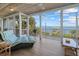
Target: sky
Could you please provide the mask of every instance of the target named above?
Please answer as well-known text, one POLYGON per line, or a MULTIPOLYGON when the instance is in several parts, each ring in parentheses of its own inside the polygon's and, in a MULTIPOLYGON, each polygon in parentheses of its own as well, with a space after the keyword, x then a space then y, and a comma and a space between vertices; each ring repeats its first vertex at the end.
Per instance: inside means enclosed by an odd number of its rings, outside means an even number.
MULTIPOLYGON (((60 26, 60 10, 56 11, 54 11, 46 12, 42 14, 42 26, 60 26)), ((76 26, 76 13, 74 12, 78 12, 78 8, 69 8, 71 9, 67 9, 63 11, 63 26, 76 26)), ((35 18, 36 26, 40 26, 40 22, 39 15, 34 15, 33 17, 35 18)))

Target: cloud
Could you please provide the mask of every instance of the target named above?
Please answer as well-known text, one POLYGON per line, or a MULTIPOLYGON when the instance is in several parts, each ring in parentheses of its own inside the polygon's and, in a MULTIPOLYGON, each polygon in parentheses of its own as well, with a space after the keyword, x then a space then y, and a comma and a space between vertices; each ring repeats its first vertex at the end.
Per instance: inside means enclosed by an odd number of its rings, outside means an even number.
POLYGON ((63 16, 69 16, 69 14, 64 13, 63 16))
POLYGON ((74 16, 69 17, 68 19, 64 19, 63 22, 70 25, 71 23, 71 25, 75 25, 76 23, 76 17, 74 16))
POLYGON ((71 9, 67 9, 63 11, 65 13, 76 12, 79 10, 76 8, 69 8, 71 9))

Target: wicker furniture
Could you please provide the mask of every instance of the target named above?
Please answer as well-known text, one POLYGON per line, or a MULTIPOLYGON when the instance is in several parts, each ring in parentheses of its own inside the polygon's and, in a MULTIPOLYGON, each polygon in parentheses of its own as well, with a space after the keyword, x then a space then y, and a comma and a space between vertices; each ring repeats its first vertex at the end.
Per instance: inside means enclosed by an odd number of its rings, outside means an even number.
POLYGON ((0 56, 10 56, 11 54, 11 46, 5 42, 0 42, 0 56))
POLYGON ((64 46, 64 50, 65 56, 77 56, 77 49, 75 48, 70 47, 66 46, 64 46))

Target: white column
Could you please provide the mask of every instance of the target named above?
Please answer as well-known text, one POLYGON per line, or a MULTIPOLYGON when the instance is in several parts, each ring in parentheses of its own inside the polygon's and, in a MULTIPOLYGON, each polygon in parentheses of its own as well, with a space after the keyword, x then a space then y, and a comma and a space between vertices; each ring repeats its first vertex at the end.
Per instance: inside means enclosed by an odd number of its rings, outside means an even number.
POLYGON ((61 30, 61 45, 63 41, 63 10, 61 10, 60 14, 60 18, 61 30))
POLYGON ((31 16, 27 16, 26 22, 27 22, 26 26, 27 24, 27 34, 29 37, 29 17, 31 16))
POLYGON ((22 33, 22 23, 21 12, 19 12, 19 34, 21 37, 22 33))

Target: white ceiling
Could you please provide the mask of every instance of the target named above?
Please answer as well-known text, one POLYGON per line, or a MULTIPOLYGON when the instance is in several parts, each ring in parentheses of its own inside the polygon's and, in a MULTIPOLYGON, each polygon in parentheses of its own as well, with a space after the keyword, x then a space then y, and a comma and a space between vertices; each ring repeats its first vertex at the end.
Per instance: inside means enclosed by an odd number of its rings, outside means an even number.
POLYGON ((41 3, 43 4, 39 3, 28 3, 30 4, 26 3, 4 3, 0 4, 0 16, 5 16, 10 14, 15 13, 20 11, 24 13, 29 14, 35 13, 48 10, 61 7, 69 5, 69 3, 41 3), (14 9, 14 11, 10 11, 10 9, 14 9))

